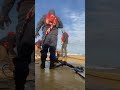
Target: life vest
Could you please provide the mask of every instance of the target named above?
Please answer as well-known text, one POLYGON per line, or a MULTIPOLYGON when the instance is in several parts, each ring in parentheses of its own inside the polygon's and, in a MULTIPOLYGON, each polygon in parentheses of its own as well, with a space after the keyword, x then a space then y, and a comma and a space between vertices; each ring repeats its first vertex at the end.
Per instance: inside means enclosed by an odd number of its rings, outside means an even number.
POLYGON ((64 36, 63 34, 61 38, 62 42, 66 41, 65 40, 64 36))
POLYGON ((69 37, 68 33, 65 32, 62 36, 61 38, 62 42, 65 42, 65 38, 64 34, 66 34, 67 39, 69 37))
POLYGON ((52 14, 48 13, 46 17, 46 24, 53 26, 52 27, 56 25, 57 23, 57 16, 56 16, 52 14))

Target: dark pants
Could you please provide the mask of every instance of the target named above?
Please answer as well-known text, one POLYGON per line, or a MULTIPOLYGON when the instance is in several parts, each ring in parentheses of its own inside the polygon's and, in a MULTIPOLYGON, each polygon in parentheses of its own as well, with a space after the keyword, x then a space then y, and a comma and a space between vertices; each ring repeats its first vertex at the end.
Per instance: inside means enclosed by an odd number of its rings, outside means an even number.
POLYGON ((14 61, 15 69, 14 78, 15 80, 16 90, 24 90, 25 82, 26 84, 26 79, 29 74, 29 65, 31 61, 31 56, 33 52, 34 48, 34 27, 35 29, 34 24, 34 19, 33 17, 31 21, 27 23, 27 25, 23 30, 23 25, 25 21, 24 21, 23 17, 24 18, 28 12, 32 7, 34 3, 24 3, 22 4, 21 4, 18 21, 18 24, 16 30, 17 28, 16 32, 16 36, 17 50, 17 56, 14 61), (25 30, 23 34, 22 31, 24 30, 25 30))
POLYGON ((44 36, 44 34, 42 40, 43 38, 43 42, 41 54, 41 66, 45 67, 45 62, 47 57, 48 49, 50 53, 50 67, 54 66, 54 63, 56 59, 56 54, 55 56, 56 52, 57 40, 57 36, 55 35, 50 35, 46 36, 46 39, 44 36))
POLYGON ((65 56, 67 56, 67 43, 65 43, 62 45, 61 52, 61 53, 63 57, 63 52, 65 52, 65 56))
MULTIPOLYGON (((15 75, 15 78, 14 76, 16 86, 15 89, 16 90, 24 90, 24 86, 26 81, 26 79, 29 73, 29 63, 27 61, 25 62, 18 61, 18 59, 19 59, 21 58, 17 58, 17 61, 15 64, 15 73, 14 71, 15 75)), ((22 60, 23 60, 23 59, 22 58, 22 60)))
POLYGON ((31 61, 31 55, 33 51, 33 47, 32 47, 27 46, 26 48, 26 44, 25 46, 22 46, 21 50, 18 55, 16 59, 15 57, 14 63, 15 67, 14 77, 15 75, 14 79, 15 79, 16 90, 24 90, 24 86, 28 75, 29 75, 29 65, 31 61))

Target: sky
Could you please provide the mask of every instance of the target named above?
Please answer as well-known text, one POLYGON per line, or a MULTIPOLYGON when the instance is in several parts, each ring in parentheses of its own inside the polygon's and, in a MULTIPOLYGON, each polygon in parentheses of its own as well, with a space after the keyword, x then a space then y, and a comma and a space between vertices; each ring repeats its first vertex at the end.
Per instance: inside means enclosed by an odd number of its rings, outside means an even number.
MULTIPOLYGON (((53 0, 55 1, 51 0, 36 0, 35 5, 35 26, 37 26, 38 21, 39 21, 42 16, 42 15, 47 14, 50 9, 55 9, 56 13, 60 18, 62 21, 64 26, 64 30, 69 34, 69 43, 67 49, 68 47, 68 52, 71 53, 84 55, 85 53, 85 0, 53 0)), ((61 49, 61 33, 62 35, 61 29, 59 29, 58 42, 57 49, 61 49)), ((42 31, 40 30, 39 32, 41 36, 36 39, 36 42, 40 37, 41 39, 42 34, 41 33, 42 31)))

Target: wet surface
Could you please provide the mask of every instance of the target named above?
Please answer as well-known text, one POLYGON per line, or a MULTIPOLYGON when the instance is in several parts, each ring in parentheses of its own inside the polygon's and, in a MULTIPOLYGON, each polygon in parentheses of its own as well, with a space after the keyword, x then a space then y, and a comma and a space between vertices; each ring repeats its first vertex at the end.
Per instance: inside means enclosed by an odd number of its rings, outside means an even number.
POLYGON ((86 82, 86 86, 87 90, 120 90, 120 76, 119 69, 110 67, 109 68, 107 67, 108 68, 102 67, 93 67, 95 68, 91 67, 93 68, 87 68, 86 71, 87 69, 86 78, 87 76, 86 82))
POLYGON ((65 67, 65 66, 54 69, 49 69, 49 63, 51 62, 47 61, 46 62, 46 68, 44 69, 40 69, 40 63, 35 64, 35 90, 85 90, 85 80, 83 79, 72 70, 68 67, 65 67))
POLYGON ((97 71, 101 72, 110 73, 120 74, 120 69, 101 69, 97 70, 99 69, 94 69, 94 71, 99 72, 97 71))
POLYGON ((105 79, 101 78, 88 75, 86 75, 87 79, 86 80, 86 86, 87 90, 120 90, 120 81, 117 81, 105 79))

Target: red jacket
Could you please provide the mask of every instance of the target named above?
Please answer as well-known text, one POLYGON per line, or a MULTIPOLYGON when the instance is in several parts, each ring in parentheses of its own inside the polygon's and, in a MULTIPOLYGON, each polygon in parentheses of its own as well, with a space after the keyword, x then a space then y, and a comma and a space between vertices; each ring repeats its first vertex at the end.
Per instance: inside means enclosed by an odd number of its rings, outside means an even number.
POLYGON ((64 32, 62 35, 61 40, 62 42, 66 42, 67 41, 68 43, 68 38, 69 36, 67 32, 64 32))

